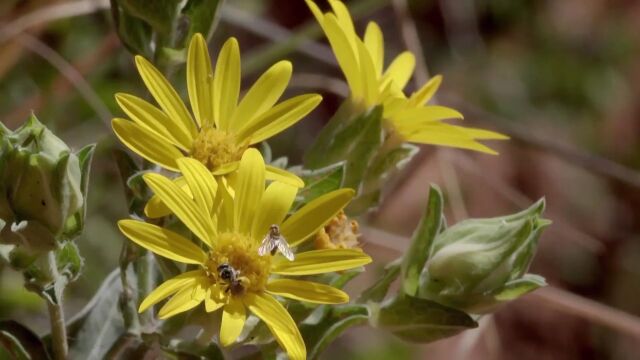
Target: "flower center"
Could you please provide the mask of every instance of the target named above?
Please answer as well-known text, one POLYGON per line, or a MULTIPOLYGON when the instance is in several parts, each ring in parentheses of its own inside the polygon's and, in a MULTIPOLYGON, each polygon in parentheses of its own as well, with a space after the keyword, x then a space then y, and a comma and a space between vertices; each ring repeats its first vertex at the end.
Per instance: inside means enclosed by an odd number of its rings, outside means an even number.
POLYGON ((359 248, 358 236, 360 236, 359 229, 359 223, 355 220, 350 220, 342 210, 325 226, 317 233, 313 243, 317 249, 346 249, 359 248))
POLYGON ((224 233, 219 235, 218 239, 218 243, 215 248, 211 250, 206 266, 210 279, 214 282, 220 284, 224 292, 231 295, 239 296, 247 292, 260 292, 264 291, 270 272, 270 256, 258 256, 258 244, 245 235, 234 233, 224 233))
POLYGON ((201 162, 211 170, 213 170, 225 164, 240 160, 243 152, 248 148, 248 143, 238 143, 236 136, 212 127, 203 127, 193 142, 193 147, 190 155, 201 162))

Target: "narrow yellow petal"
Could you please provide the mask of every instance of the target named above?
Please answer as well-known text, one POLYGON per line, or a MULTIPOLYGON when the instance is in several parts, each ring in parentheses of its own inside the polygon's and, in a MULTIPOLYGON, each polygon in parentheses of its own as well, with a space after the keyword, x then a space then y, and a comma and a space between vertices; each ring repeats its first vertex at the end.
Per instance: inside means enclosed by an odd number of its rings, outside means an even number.
POLYGON ((153 173, 145 174, 143 178, 147 184, 161 199, 170 210, 197 236, 207 245, 212 246, 214 245, 216 233, 212 219, 200 208, 196 205, 195 201, 170 180, 158 174, 153 173))
POLYGON ((355 193, 352 189, 340 189, 323 195, 313 200, 291 216, 282 224, 281 229, 282 234, 287 240, 291 246, 296 246, 318 231, 341 210, 346 206, 353 197, 355 193))
POLYGON ((328 0, 338 21, 339 25, 347 37, 352 48, 356 49, 356 41, 359 41, 352 18, 346 6, 341 1, 333 0, 328 0))
POLYGON ((119 93, 115 95, 116 101, 126 114, 136 123, 156 132, 160 136, 169 142, 187 152, 192 146, 192 138, 190 133, 184 132, 182 128, 176 125, 166 114, 156 107, 144 100, 129 94, 119 93))
POLYGON ((474 140, 462 138, 456 135, 446 134, 442 134, 430 131, 425 131, 423 132, 419 132, 406 137, 406 141, 425 144, 445 146, 464 149, 472 150, 493 155, 499 155, 496 151, 474 140))
POLYGON ((154 289, 141 303, 138 311, 141 313, 145 311, 150 307, 170 296, 187 287, 192 289, 196 283, 201 280, 202 277, 205 277, 205 273, 201 270, 195 270, 193 271, 185 272, 164 282, 154 289))
POLYGON ((265 180, 276 181, 291 185, 297 188, 301 188, 305 185, 302 179, 296 175, 286 170, 270 165, 266 165, 266 175, 265 180))
POLYGON ((363 87, 360 74, 360 65, 358 59, 358 52, 354 45, 352 47, 349 37, 340 26, 336 17, 332 13, 324 16, 323 26, 327 37, 345 77, 351 91, 351 96, 355 99, 361 99, 363 96, 363 87))
POLYGON ((372 260, 369 256, 360 250, 354 249, 326 249, 322 250, 315 250, 296 254, 295 261, 290 261, 283 257, 274 257, 271 267, 271 273, 285 275, 292 275, 296 276, 307 275, 312 275, 340 271, 346 270, 362 266, 371 262, 372 260))
POLYGON ((372 58, 375 70, 376 76, 381 76, 384 63, 384 43, 383 36, 382 32, 377 23, 373 22, 369 22, 366 29, 364 39, 364 43, 370 54, 372 58))
POLYGON ((412 75, 415 67, 415 57, 412 53, 405 51, 396 57, 391 63, 385 72, 383 76, 382 82, 386 82, 389 78, 396 85, 397 85, 399 89, 403 89, 405 87, 412 75))
POLYGON ((205 308, 207 312, 211 312, 215 311, 225 305, 225 300, 223 295, 218 285, 212 285, 207 289, 207 293, 205 299, 205 308))
MULTIPOLYGON (((154 194, 147 203, 144 210, 146 216, 150 218, 158 218, 170 215, 171 211, 164 203, 160 197, 156 194, 154 194)), ((193 198, 193 196, 183 176, 180 176, 173 179, 172 181, 190 197, 193 198)))
POLYGON ((413 93, 409 99, 409 106, 414 107, 421 106, 427 103, 434 95, 437 91, 441 84, 442 80, 442 75, 437 75, 432 78, 421 88, 417 91, 413 93))
POLYGON ((234 343, 242 331, 246 318, 246 312, 245 307, 242 301, 233 297, 229 297, 229 302, 224 306, 223 311, 220 335, 220 341, 222 346, 228 346, 234 343))
POLYGON ((305 0, 307 5, 316 19, 321 25, 324 20, 324 16, 321 10, 320 9, 313 1, 309 0, 305 0))
POLYGON ((258 150, 251 148, 244 152, 240 164, 237 174, 237 179, 233 186, 235 192, 234 207, 234 222, 237 230, 242 233, 249 234, 257 205, 260 203, 265 186, 265 167, 263 158, 258 150))
POLYGON ((304 342, 296 324, 287 311, 276 299, 269 295, 263 294, 248 294, 242 299, 251 312, 259 318, 265 323, 280 345, 287 353, 290 360, 306 360, 306 348, 304 342))
POLYGON ((258 143, 271 137, 283 131, 299 121, 317 107, 323 98, 319 95, 315 94, 304 94, 284 101, 247 123, 239 130, 238 135, 239 141, 249 140, 250 144, 258 143))
POLYGON ((112 119, 112 127, 116 135, 120 140, 124 144, 133 151, 144 158, 169 170, 177 171, 176 159, 184 156, 174 145, 166 141, 161 137, 153 136, 156 134, 131 121, 118 118, 112 119))
POLYGON ((200 304, 204 299, 206 295, 206 290, 208 283, 207 277, 205 277, 190 287, 186 287, 176 293, 159 311, 158 316, 161 319, 165 319, 191 309, 200 304))
POLYGON ((200 162, 194 159, 185 157, 177 160, 178 166, 189 188, 196 205, 205 211, 208 217, 212 217, 211 210, 212 212, 218 186, 214 177, 208 169, 200 162))
MULTIPOLYGON (((236 227, 235 224, 235 208, 238 206, 234 203, 235 193, 226 178, 222 178, 219 184, 218 192, 218 196, 221 196, 222 203, 218 213, 218 228, 221 233, 235 231, 236 227)), ((238 174, 235 173, 231 175, 238 174)))
POLYGON ((252 120, 273 107, 284 92, 290 80, 292 73, 292 64, 288 61, 280 61, 267 70, 253 85, 244 96, 236 109, 228 126, 229 131, 234 132, 240 129, 246 124, 250 124, 252 120))
POLYGON ((362 77, 363 95, 366 103, 370 106, 375 105, 378 97, 378 80, 373 61, 369 52, 363 43, 358 39, 356 42, 356 46, 358 50, 360 67, 360 73, 362 77))
POLYGON ((271 225, 280 225, 286 216, 294 201, 298 190, 296 187, 286 184, 278 182, 273 182, 268 186, 263 195, 253 220, 252 232, 253 238, 259 241, 266 235, 271 225))
POLYGON ((474 139, 479 140, 508 140, 509 136, 489 130, 463 127, 459 126, 451 126, 462 131, 466 134, 474 139))
POLYGON ((196 121, 201 126, 213 125, 213 106, 210 82, 213 75, 211 64, 206 41, 202 35, 197 33, 191 39, 188 51, 187 60, 187 84, 190 102, 196 121))
POLYGON ((226 41, 221 50, 217 60, 213 82, 213 100, 214 118, 219 128, 226 131, 229 123, 237 104, 239 95, 241 79, 240 68, 241 65, 240 60, 239 46, 237 40, 232 37, 226 41))
POLYGON ((166 78, 148 61, 141 56, 136 56, 135 61, 139 72, 146 86, 154 98, 169 118, 184 130, 194 138, 197 130, 192 118, 185 105, 176 91, 170 84, 166 78))
POLYGON ((207 256, 202 249, 192 242, 177 234, 171 231, 158 226, 135 220, 119 220, 118 225, 121 232, 132 241, 141 246, 161 256, 177 261, 188 264, 202 264, 207 261, 207 256))
POLYGON ((349 302, 349 296, 344 292, 331 286, 319 283, 288 279, 275 279, 267 284, 267 292, 272 294, 306 302, 322 304, 337 304, 349 302))
POLYGON ((442 106, 427 106, 423 107, 402 109, 396 112, 390 119, 397 131, 406 134, 427 126, 436 126, 438 125, 437 121, 448 119, 463 119, 463 115, 454 109, 442 106))

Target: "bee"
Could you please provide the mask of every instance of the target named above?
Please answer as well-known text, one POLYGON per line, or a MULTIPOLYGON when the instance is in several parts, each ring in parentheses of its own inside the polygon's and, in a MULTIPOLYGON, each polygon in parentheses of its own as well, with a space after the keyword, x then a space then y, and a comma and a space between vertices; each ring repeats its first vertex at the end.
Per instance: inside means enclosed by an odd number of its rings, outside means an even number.
POLYGON ((279 226, 274 224, 275 225, 271 225, 269 231, 262 241, 261 245, 258 249, 258 253, 261 257, 269 253, 273 256, 279 250, 288 260, 293 261, 295 257, 293 253, 289 247, 285 238, 281 235, 280 231, 279 226))
POLYGON ((248 280, 246 277, 240 276, 240 272, 227 263, 223 263, 217 267, 218 277, 226 283, 225 293, 229 293, 229 292, 233 295, 240 295, 244 293, 247 282, 248 284, 248 280))

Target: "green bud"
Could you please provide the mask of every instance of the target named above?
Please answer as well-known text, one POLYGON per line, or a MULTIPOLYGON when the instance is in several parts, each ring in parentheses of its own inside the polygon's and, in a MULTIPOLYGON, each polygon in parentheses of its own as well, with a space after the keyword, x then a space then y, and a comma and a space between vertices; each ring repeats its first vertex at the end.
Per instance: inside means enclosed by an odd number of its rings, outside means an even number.
POLYGON ((66 144, 43 125, 32 115, 22 127, 13 132, 3 126, 0 131, 0 243, 17 245, 14 256, 19 256, 21 265, 30 256, 36 257, 40 253, 54 249, 57 241, 61 241, 72 237, 79 232, 84 218, 84 204, 88 169, 93 147, 84 149, 79 153, 73 153, 66 144))
POLYGON ((485 313, 493 311, 497 306, 506 301, 512 300, 545 284, 543 278, 526 273, 535 253, 541 231, 551 223, 541 217, 544 207, 544 200, 540 200, 529 208, 519 213, 507 216, 487 219, 472 219, 461 222, 445 230, 436 237, 430 254, 420 279, 419 296, 472 313, 485 313))

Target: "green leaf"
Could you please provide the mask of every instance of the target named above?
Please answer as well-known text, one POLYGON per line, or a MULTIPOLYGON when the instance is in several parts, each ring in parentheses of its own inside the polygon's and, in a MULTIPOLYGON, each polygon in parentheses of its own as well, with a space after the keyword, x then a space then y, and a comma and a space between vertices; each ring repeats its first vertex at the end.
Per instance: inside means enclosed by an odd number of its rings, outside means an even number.
POLYGON ((141 19, 131 15, 119 5, 119 0, 111 0, 111 11, 117 33, 124 46, 133 54, 137 54, 142 55, 147 58, 152 58, 153 54, 151 48, 153 32, 151 26, 141 19))
POLYGON ((148 199, 149 191, 142 179, 144 173, 141 169, 128 153, 119 149, 114 149, 113 154, 125 189, 125 197, 126 197, 130 213, 138 216, 142 218, 144 217, 144 208, 148 199))
POLYGON ((86 210, 88 206, 88 193, 92 160, 95 150, 96 144, 91 144, 82 148, 76 155, 78 157, 81 177, 80 184, 80 190, 83 196, 83 202, 80 210, 71 216, 70 216, 65 225, 64 233, 67 238, 72 239, 80 234, 84 230, 86 215, 86 210))
POLYGON ((186 39, 188 42, 195 33, 201 33, 208 40, 211 36, 216 26, 223 0, 189 0, 182 10, 182 14, 188 18, 189 22, 189 30, 186 39))
POLYGON ((523 295, 533 291, 539 288, 547 285, 546 280, 541 276, 533 274, 525 274, 522 278, 518 279, 508 282, 502 290, 496 295, 495 294, 495 299, 501 301, 508 301, 513 300, 523 295))
POLYGON ((412 241, 409 250, 405 253, 402 265, 403 282, 402 287, 405 293, 409 295, 415 296, 418 290, 420 275, 430 254, 433 242, 440 229, 442 223, 443 201, 442 193, 437 186, 431 185, 429 193, 429 199, 425 211, 418 227, 412 237, 412 241))
POLYGON ((462 331, 477 327, 477 323, 467 314, 461 311, 447 307, 432 301, 411 296, 405 294, 397 297, 380 308, 372 311, 372 322, 374 326, 388 331, 399 338, 409 342, 418 343, 428 343, 440 339, 452 336, 462 331))
POLYGON ((362 292, 357 302, 360 303, 365 303, 370 301, 377 302, 381 302, 385 297, 388 292, 390 286, 397 278, 401 272, 401 259, 398 259, 386 265, 384 271, 384 272, 381 278, 374 283, 373 285, 362 292))
POLYGON ((46 348, 38 336, 25 326, 13 320, 0 321, 0 358, 4 358, 2 349, 8 353, 10 359, 28 360, 31 359, 49 359, 50 357, 46 350, 46 348))
POLYGON ((143 20, 151 26, 157 32, 166 36, 171 33, 175 24, 175 20, 178 14, 180 4, 182 0, 156 0, 152 1, 144 0, 117 0, 118 2, 127 13, 143 20))
POLYGON ((80 255, 77 245, 72 241, 66 241, 60 248, 56 250, 56 260, 58 271, 61 275, 66 276, 69 282, 75 280, 79 275, 84 263, 84 259, 80 255))
POLYGON ((329 156, 338 156, 342 159, 346 160, 345 167, 345 177, 343 183, 343 187, 349 187, 358 190, 363 181, 364 175, 370 165, 370 161, 375 155, 382 143, 383 132, 382 131, 382 107, 379 106, 372 109, 358 118, 342 132, 336 136, 335 149, 330 149, 340 154, 336 155, 329 154, 329 156))
POLYGON ((305 184, 305 187, 299 191, 295 202, 292 208, 297 209, 309 202, 322 195, 330 192, 339 189, 343 180, 344 174, 344 163, 339 163, 315 170, 303 170, 300 175, 305 184))

